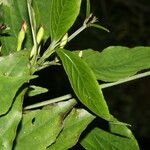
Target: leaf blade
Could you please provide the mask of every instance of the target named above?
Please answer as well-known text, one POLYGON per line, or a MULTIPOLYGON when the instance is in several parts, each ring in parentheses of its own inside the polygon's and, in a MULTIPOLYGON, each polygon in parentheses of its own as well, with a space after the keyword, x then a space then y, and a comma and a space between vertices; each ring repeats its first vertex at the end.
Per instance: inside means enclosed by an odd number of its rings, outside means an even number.
POLYGON ((131 76, 144 69, 149 69, 150 67, 150 47, 144 47, 142 46, 131 48, 120 46, 111 46, 105 49, 100 53, 96 51, 90 50, 86 50, 82 52, 82 57, 88 64, 91 68, 95 74, 98 80, 102 80, 106 82, 112 82, 117 81, 124 78, 131 76))
POLYGON ((132 133, 125 125, 121 124, 113 124, 113 122, 109 122, 110 130, 108 131, 103 130, 97 127, 93 128, 86 136, 81 142, 81 144, 85 149, 90 150, 108 149, 119 150, 139 150, 139 146, 138 146, 137 142, 132 133))
POLYGON ((72 86, 77 96, 81 102, 85 105, 92 111, 101 117, 108 120, 110 119, 110 116, 108 108, 103 96, 102 92, 100 89, 95 77, 93 73, 86 63, 83 61, 77 56, 73 54, 73 53, 66 50, 60 49, 61 50, 57 50, 57 52, 62 61, 64 67, 69 79, 72 86))
POLYGON ((78 140, 80 135, 87 126, 94 118, 91 114, 86 111, 82 109, 73 109, 70 113, 65 119, 64 122, 64 126, 63 130, 60 134, 55 143, 50 146, 47 150, 58 150, 56 149, 63 150, 68 149, 72 147, 76 144, 78 140))

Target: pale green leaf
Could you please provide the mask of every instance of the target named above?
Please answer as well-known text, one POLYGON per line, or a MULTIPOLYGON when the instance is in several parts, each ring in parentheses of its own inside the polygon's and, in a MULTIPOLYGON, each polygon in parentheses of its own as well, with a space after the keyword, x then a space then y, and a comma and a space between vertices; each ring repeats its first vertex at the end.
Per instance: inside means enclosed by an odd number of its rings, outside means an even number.
POLYGON ((53 143, 54 143, 59 134, 63 127, 63 122, 62 122, 65 116, 72 108, 76 103, 76 101, 74 100, 69 100, 71 101, 57 103, 57 104, 47 106, 44 108, 40 110, 35 110, 27 112, 23 115, 23 118, 21 128, 17 137, 16 144, 14 150, 44 150, 53 143))
POLYGON ((64 67, 70 81, 71 85, 80 101, 85 105, 92 111, 96 114, 105 119, 109 120, 110 118, 110 116, 108 108, 103 96, 102 92, 99 87, 98 83, 96 80, 96 78, 92 71, 86 63, 80 58, 71 52, 66 50, 60 49, 61 50, 57 50, 57 52, 62 61, 64 67))
POLYGON ((139 146, 138 146, 137 142, 132 133, 125 125, 121 124, 116 124, 112 122, 110 124, 110 130, 108 131, 103 130, 97 127, 91 130, 90 133, 87 134, 81 142, 81 145, 87 150, 122 150, 139 150, 139 146))
POLYGON ((6 115, 0 117, 0 150, 12 150, 14 140, 16 136, 16 134, 17 128, 22 116, 22 102, 25 90, 24 90, 20 93, 19 94, 15 99, 15 101, 10 110, 6 115))
POLYGON ((86 111, 82 109, 73 109, 71 113, 65 118, 64 122, 64 126, 63 130, 58 137, 55 143, 50 146, 47 150, 66 150, 74 146, 77 142, 80 136, 80 135, 87 126, 94 118, 95 117, 86 111))
POLYGON ((142 47, 144 46, 131 48, 119 46, 112 46, 103 50, 101 53, 96 51, 90 50, 83 50, 82 53, 82 57, 88 64, 91 68, 95 74, 98 80, 102 80, 108 82, 117 81, 124 78, 131 76, 144 69, 149 69, 150 67, 150 47, 142 47))
POLYGON ((28 49, 32 48, 31 47, 32 42, 30 26, 29 19, 28 15, 27 4, 26 0, 6 0, 4 3, 3 7, 2 5, 2 10, 3 14, 2 19, 1 21, 6 25, 8 30, 7 31, 8 36, 4 36, 1 38, 2 46, 2 54, 6 55, 7 54, 12 53, 10 52, 16 51, 17 47, 17 43, 18 35, 20 29, 23 22, 24 21, 28 22, 27 23, 27 28, 26 41, 24 46, 28 49))
POLYGON ((32 85, 32 86, 29 87, 28 92, 27 91, 28 96, 34 96, 44 93, 48 92, 48 89, 41 87, 32 85))

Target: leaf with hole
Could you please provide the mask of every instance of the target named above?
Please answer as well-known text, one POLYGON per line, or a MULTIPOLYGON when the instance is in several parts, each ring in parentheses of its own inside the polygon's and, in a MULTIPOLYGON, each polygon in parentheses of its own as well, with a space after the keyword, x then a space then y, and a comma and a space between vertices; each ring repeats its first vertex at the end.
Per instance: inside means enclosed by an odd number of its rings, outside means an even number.
POLYGON ((66 115, 72 108, 76 103, 76 101, 74 100, 69 100, 69 101, 57 103, 57 104, 47 106, 42 109, 35 110, 27 112, 23 115, 23 121, 22 119, 21 129, 18 134, 16 141, 16 144, 14 150, 27 150, 31 149, 36 150, 46 150, 46 148, 50 146, 53 142, 54 143, 59 134, 63 128, 63 120, 66 115))

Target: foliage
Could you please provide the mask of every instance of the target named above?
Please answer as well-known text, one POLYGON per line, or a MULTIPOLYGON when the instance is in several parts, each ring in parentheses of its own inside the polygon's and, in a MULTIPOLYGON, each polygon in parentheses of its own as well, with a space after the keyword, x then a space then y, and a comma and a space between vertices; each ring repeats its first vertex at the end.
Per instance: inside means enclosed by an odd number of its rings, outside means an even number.
POLYGON ((13 149, 18 150, 35 149, 39 150, 64 149, 72 148, 78 142, 86 149, 133 149, 138 150, 139 148, 136 140, 130 130, 125 123, 120 122, 111 115, 101 89, 114 85, 150 75, 149 71, 147 72, 135 75, 139 71, 150 68, 150 47, 137 47, 130 49, 126 47, 119 46, 115 46, 107 48, 100 53, 93 50, 70 51, 65 49, 65 45, 81 32, 88 27, 96 27, 108 31, 108 30, 97 23, 97 18, 90 13, 90 1, 88 0, 86 2, 87 7, 85 20, 80 28, 68 37, 67 33, 75 21, 79 14, 81 6, 81 0, 46 0, 42 1, 38 0, 11 0, 7 1, 3 0, 0 3, 0 28, 1 46, 0 69, 0 102, 2 107, 0 109, 0 150, 9 150, 13 149), (62 65, 65 70, 76 96, 71 95, 71 97, 66 96, 28 106, 24 108, 23 101, 25 96, 34 96, 48 91, 46 88, 30 85, 31 79, 38 77, 33 74, 43 69, 53 65, 62 65), (110 126, 108 131, 93 126, 90 132, 85 130, 87 127, 95 118, 106 120, 110 126), (97 80, 109 82, 114 82, 100 85, 97 80), (82 139, 79 138, 84 129, 86 134, 82 139), (76 108, 75 106, 79 101, 83 104, 77 106, 85 108, 76 108), (64 100, 66 102, 60 102, 64 100))

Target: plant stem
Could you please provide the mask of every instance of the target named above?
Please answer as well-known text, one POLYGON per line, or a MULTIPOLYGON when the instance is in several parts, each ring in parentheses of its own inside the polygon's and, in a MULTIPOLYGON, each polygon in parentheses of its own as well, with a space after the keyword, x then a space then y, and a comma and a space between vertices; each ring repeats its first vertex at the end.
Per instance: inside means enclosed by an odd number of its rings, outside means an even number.
POLYGON ((88 27, 85 25, 82 26, 76 31, 71 35, 68 37, 68 42, 69 42, 80 33, 85 29, 88 27))
POLYGON ((102 89, 110 87, 124 83, 130 81, 142 78, 150 75, 150 71, 146 71, 148 72, 141 73, 127 78, 120 80, 116 82, 109 83, 103 84, 100 85, 101 90, 102 89))
POLYGON ((59 97, 49 100, 38 103, 31 105, 25 107, 24 110, 27 110, 36 108, 40 107, 54 103, 62 101, 69 99, 73 98, 72 97, 71 94, 69 94, 59 97))

